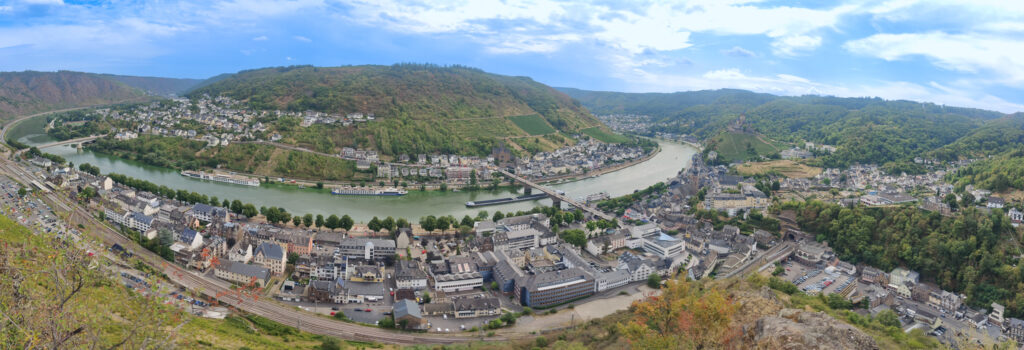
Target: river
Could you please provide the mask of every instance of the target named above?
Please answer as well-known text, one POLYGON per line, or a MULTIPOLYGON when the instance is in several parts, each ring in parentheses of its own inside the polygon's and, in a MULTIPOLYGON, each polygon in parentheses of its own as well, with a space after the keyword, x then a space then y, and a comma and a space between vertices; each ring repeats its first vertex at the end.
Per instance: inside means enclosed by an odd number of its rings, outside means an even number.
MULTIPOLYGON (((256 205, 282 207, 294 214, 348 214, 357 221, 365 222, 374 216, 404 217, 414 222, 425 215, 475 216, 478 211, 486 210, 492 214, 495 210, 508 211, 528 210, 537 205, 552 205, 549 199, 478 208, 466 208, 464 202, 513 196, 508 190, 447 192, 431 191, 411 191, 402 197, 375 197, 339 196, 311 189, 302 189, 292 186, 268 185, 254 187, 198 180, 182 176, 175 170, 152 166, 91 151, 80 151, 68 146, 56 146, 45 149, 45 152, 59 155, 76 164, 89 163, 99 167, 103 173, 118 173, 164 185, 174 189, 186 189, 222 199, 238 200, 256 205)), ((631 193, 672 177, 679 171, 688 166, 695 149, 687 145, 659 140, 661 152, 645 162, 596 177, 549 186, 563 191, 572 199, 604 191, 615 197, 631 193)), ((45 116, 23 121, 9 131, 9 137, 30 145, 39 145, 55 141, 43 132, 45 116)))

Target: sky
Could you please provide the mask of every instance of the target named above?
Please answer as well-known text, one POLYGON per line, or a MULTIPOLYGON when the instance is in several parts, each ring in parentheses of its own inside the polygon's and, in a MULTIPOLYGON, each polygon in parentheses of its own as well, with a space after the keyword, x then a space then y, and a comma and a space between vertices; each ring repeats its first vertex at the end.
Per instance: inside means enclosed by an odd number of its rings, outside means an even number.
POLYGON ((250 0, 116 1, 0 0, 0 71, 65 70, 147 76, 202 78, 254 68, 307 64, 321 66, 411 63, 460 64, 504 75, 527 76, 551 86, 622 92, 665 92, 733 88, 784 95, 810 94, 912 100, 1009 112, 1024 111, 1024 0, 852 0, 812 1, 698 0, 693 1, 409 0, 304 0, 282 1, 250 0))

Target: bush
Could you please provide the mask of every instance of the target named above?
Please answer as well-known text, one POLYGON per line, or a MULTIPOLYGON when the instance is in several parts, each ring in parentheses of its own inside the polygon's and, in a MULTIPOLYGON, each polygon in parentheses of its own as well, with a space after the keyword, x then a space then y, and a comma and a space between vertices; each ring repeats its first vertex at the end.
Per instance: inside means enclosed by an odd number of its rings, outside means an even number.
POLYGON ((339 344, 336 339, 330 338, 325 338, 319 348, 319 350, 339 350, 342 348, 339 344))
POLYGON ((532 308, 528 307, 524 307, 522 313, 524 315, 529 315, 533 314, 533 312, 532 308))
POLYGON ((548 343, 547 339, 543 336, 538 336, 535 340, 536 346, 540 347, 542 348, 547 347, 548 343))
POLYGON ((790 282, 781 279, 773 276, 769 279, 768 284, 772 289, 778 290, 791 295, 799 291, 798 287, 790 282))
POLYGON ((654 273, 650 274, 647 280, 647 285, 651 288, 656 289, 660 288, 661 284, 661 277, 657 274, 654 273))
POLYGON ((378 326, 382 328, 395 328, 395 324, 394 320, 390 317, 385 317, 379 321, 378 326))
POLYGON ((506 313, 501 315, 499 319, 503 322, 508 325, 511 325, 515 324, 516 319, 516 315, 510 313, 506 313))

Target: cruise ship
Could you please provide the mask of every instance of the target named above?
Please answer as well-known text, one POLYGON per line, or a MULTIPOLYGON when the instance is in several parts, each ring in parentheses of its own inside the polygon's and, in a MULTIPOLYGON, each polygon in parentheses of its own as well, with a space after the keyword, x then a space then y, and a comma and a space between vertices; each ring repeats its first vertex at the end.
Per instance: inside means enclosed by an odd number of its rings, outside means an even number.
POLYGON ((340 188, 334 188, 331 193, 335 195, 353 195, 376 196, 401 196, 407 194, 406 190, 394 188, 394 187, 383 188, 367 187, 342 187, 340 188))
POLYGON ((181 175, 198 179, 205 180, 229 183, 233 184, 250 186, 254 186, 258 187, 260 185, 260 181, 258 178, 254 178, 232 174, 208 173, 201 171, 195 171, 186 170, 181 171, 181 175))

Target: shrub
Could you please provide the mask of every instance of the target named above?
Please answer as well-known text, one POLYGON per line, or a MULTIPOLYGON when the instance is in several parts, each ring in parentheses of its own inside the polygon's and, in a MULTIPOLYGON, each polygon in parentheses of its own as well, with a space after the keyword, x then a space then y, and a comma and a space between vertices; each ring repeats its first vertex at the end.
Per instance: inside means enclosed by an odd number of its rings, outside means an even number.
POLYGON ((542 348, 547 347, 548 343, 547 339, 544 336, 540 336, 535 339, 535 342, 537 346, 542 348))

